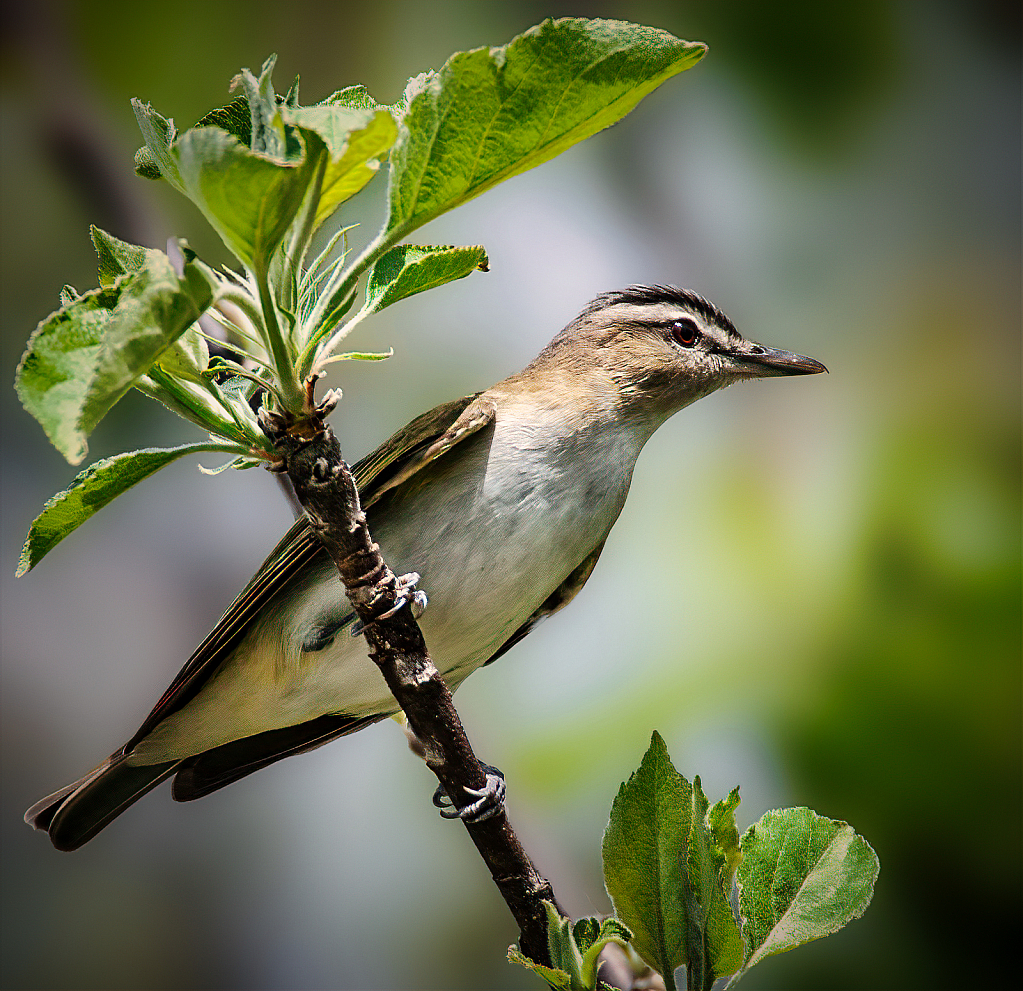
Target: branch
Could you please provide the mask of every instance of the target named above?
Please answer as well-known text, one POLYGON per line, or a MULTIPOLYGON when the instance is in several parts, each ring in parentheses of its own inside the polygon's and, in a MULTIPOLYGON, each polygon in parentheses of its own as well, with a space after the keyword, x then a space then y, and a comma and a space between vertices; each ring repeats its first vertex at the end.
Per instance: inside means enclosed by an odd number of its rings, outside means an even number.
MULTIPOLYGON (((354 480, 342 457, 339 443, 324 419, 338 401, 332 392, 313 409, 312 381, 308 380, 305 416, 298 418, 263 412, 260 422, 283 459, 277 470, 286 471, 309 521, 335 563, 348 597, 364 627, 370 658, 377 664, 423 750, 423 758, 457 806, 467 805, 465 788, 483 789, 487 774, 474 754, 446 686, 431 659, 409 601, 397 608, 402 595, 397 578, 384 561, 367 527, 354 480)), ((551 884, 539 874, 519 842, 503 811, 484 821, 464 824, 520 928, 519 949, 538 963, 550 966, 544 899, 557 904, 551 884)))

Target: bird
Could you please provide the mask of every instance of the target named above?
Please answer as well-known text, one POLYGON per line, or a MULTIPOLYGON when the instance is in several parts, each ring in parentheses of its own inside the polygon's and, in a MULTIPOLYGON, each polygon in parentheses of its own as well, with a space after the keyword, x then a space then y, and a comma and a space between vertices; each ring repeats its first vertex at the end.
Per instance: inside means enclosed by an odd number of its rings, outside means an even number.
MULTIPOLYGON (((721 310, 695 291, 668 285, 634 285, 597 296, 522 370, 486 390, 436 407, 412 421, 352 468, 371 532, 393 571, 418 573, 430 603, 419 620, 432 659, 452 692, 471 672, 496 660, 574 598, 588 580, 626 500, 635 464, 646 441, 672 414, 723 387, 743 380, 826 372, 815 359, 755 343, 743 337, 721 310)), ((138 799, 172 775, 175 801, 198 799, 283 758, 304 753, 399 712, 367 650, 336 570, 305 518, 298 519, 192 655, 132 738, 84 777, 35 803, 24 816, 60 850, 77 850, 138 799)))

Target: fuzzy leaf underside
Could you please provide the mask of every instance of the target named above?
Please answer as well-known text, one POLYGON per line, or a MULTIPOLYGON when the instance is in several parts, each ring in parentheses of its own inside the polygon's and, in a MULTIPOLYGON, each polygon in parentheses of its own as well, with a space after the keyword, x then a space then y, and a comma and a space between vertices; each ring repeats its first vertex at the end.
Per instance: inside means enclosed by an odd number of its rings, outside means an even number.
POLYGON ((454 54, 438 72, 425 73, 411 81, 397 110, 401 115, 399 135, 391 154, 387 234, 400 238, 445 211, 476 196, 500 182, 540 164, 625 116, 641 99, 667 79, 696 63, 705 54, 705 46, 680 40, 663 30, 617 21, 568 18, 545 21, 501 47, 454 54))
POLYGON ((147 251, 141 269, 118 276, 112 285, 83 294, 42 321, 33 333, 16 375, 16 388, 23 406, 40 422, 54 446, 73 464, 80 463, 87 451, 86 438, 102 417, 177 339, 193 324, 213 300, 213 286, 196 268, 186 270, 186 277, 180 280, 167 256, 159 251, 147 251))
POLYGON ((95 463, 77 475, 68 488, 52 497, 32 524, 22 550, 16 575, 20 577, 32 568, 63 539, 108 503, 128 489, 172 462, 189 454, 218 449, 209 443, 194 443, 167 449, 151 448, 121 454, 95 463))
POLYGON ((804 807, 769 812, 746 831, 741 842, 742 860, 737 872, 746 955, 742 967, 733 982, 766 956, 782 952, 834 932, 866 911, 880 867, 874 850, 846 823, 825 818, 804 807))
POLYGON ((303 200, 315 167, 313 156, 302 157, 296 162, 273 159, 252 151, 227 132, 215 127, 189 130, 175 141, 171 152, 184 192, 199 208, 233 254, 252 270, 268 267, 271 256, 283 239, 303 200))
POLYGON ((380 159, 386 155, 397 137, 397 128, 389 109, 353 109, 338 103, 291 109, 285 114, 288 120, 303 128, 314 131, 324 142, 329 157, 324 174, 313 226, 316 230, 345 202, 361 190, 377 173, 380 159))

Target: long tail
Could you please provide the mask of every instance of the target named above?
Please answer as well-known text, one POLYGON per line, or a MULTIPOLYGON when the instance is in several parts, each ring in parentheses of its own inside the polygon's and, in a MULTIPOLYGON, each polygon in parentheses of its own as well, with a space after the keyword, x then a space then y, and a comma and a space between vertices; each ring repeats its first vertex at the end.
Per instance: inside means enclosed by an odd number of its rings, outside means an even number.
POLYGON ((47 832, 54 846, 63 851, 75 850, 93 837, 123 811, 173 773, 182 762, 177 760, 151 765, 130 765, 123 753, 117 752, 81 779, 40 800, 25 813, 25 823, 47 832))
POLYGON ((24 814, 26 823, 48 833, 52 843, 58 850, 71 851, 83 845, 131 805, 171 775, 177 774, 171 794, 176 801, 188 801, 202 797, 283 758, 309 751, 385 718, 381 713, 358 717, 325 715, 298 725, 260 733, 225 744, 197 755, 150 765, 130 765, 125 751, 131 744, 114 754, 84 777, 39 801, 24 814))

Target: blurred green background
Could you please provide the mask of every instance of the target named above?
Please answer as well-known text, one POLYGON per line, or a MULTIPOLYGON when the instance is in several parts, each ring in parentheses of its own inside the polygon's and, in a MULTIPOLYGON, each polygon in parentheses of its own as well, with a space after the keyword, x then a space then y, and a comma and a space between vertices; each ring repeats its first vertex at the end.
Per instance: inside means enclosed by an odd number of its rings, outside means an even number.
MULTIPOLYGON (((644 22, 711 45, 707 59, 657 91, 620 125, 423 229, 423 242, 486 244, 492 270, 394 307, 359 330, 355 347, 396 350, 392 361, 335 372, 346 396, 333 421, 353 461, 416 413, 517 370, 597 292, 639 281, 687 284, 715 300, 749 337, 823 359, 831 375, 738 387, 683 412, 657 434, 640 460, 631 497, 592 580, 571 608, 459 691, 457 702, 479 752, 509 775, 511 820, 573 915, 608 911, 598 857, 610 800, 659 728, 681 772, 701 775, 711 801, 742 784, 741 829, 772 807, 804 804, 853 824, 875 847, 883 865, 872 908, 838 935, 762 965, 746 980, 751 988, 1009 987, 1020 964, 1020 15, 1018 3, 65 3, 8 2, 2 9, 2 361, 8 383, 33 325, 55 307, 62 284, 96 285, 88 223, 156 247, 181 234, 209 259, 227 256, 189 203, 131 173, 139 138, 127 100, 138 95, 185 127, 225 97, 230 76, 276 50, 279 89, 300 71, 305 103, 359 81, 382 103, 398 98, 406 78, 465 48, 502 43, 547 15, 611 16, 644 22)), ((162 787, 77 853, 62 856, 20 822, 25 806, 83 772, 124 740, 289 523, 289 511, 265 472, 204 476, 183 461, 102 512, 25 579, 12 580, 21 540, 43 501, 75 475, 3 388, 2 985, 9 988, 536 988, 535 979, 503 961, 515 930, 462 829, 439 820, 428 800, 434 783, 391 723, 267 770, 195 805, 176 805, 162 787)), ((194 430, 142 397, 127 397, 92 437, 90 457, 195 438, 194 430)), ((344 215, 376 227, 383 190, 369 190, 344 215)))

